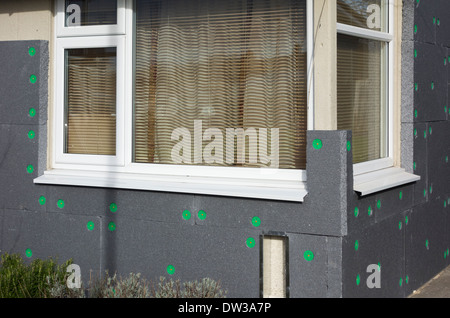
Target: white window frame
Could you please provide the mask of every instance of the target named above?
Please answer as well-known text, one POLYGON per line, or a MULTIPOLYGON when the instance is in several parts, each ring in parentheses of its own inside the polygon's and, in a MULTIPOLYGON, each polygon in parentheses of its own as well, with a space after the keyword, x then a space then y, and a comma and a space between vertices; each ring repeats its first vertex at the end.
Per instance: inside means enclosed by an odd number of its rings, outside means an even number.
MULTIPOLYGON (((133 131, 133 25, 134 16, 132 0, 118 0, 118 26, 93 27, 89 26, 64 27, 64 0, 56 0, 55 35, 55 53, 56 61, 54 67, 55 90, 54 94, 55 98, 52 127, 54 127, 53 147, 51 153, 51 167, 35 180, 35 183, 89 186, 205 194, 302 202, 307 193, 306 188, 306 171, 296 169, 244 168, 153 164, 132 163, 133 131), (78 155, 64 153, 64 53, 64 49, 73 48, 106 47, 106 46, 117 46, 117 113, 116 156, 78 155)), ((311 61, 312 57, 313 23, 313 0, 307 0, 307 9, 308 81, 312 81, 311 61)), ((308 129, 312 129, 311 115, 308 114, 308 129)), ((312 92, 308 89, 308 98, 312 97, 312 92)), ((312 101, 308 100, 308 108, 311 108, 312 101)))
POLYGON ((400 0, 387 0, 385 4, 388 13, 387 22, 388 28, 386 32, 376 31, 340 23, 336 23, 337 33, 354 36, 371 40, 385 42, 388 50, 387 59, 388 66, 386 87, 387 91, 387 101, 386 120, 387 138, 386 157, 380 159, 359 163, 353 165, 354 185, 354 190, 362 196, 364 196, 395 187, 411 183, 420 180, 420 176, 408 173, 402 168, 395 166, 395 148, 394 150, 395 126, 394 107, 401 106, 395 104, 394 95, 395 97, 395 67, 394 63, 395 59, 396 51, 394 39, 395 29, 395 2, 400 0))
POLYGON ((54 113, 54 120, 55 134, 54 143, 55 155, 54 166, 57 167, 61 164, 82 165, 91 165, 94 161, 97 165, 112 166, 124 165, 125 161, 125 150, 124 129, 125 124, 124 117, 124 107, 119 106, 124 104, 125 76, 124 72, 125 68, 125 61, 124 54, 125 40, 123 36, 116 36, 112 37, 106 36, 96 36, 95 38, 89 37, 64 38, 58 39, 56 46, 56 67, 57 71, 56 74, 55 91, 56 95, 55 100, 55 104, 60 106, 55 108, 54 113), (88 155, 70 154, 64 152, 65 120, 65 111, 64 107, 65 101, 65 49, 93 48, 106 48, 115 46, 117 54, 116 59, 117 63, 116 78, 116 153, 114 156, 98 155, 88 155))
POLYGON ((361 175, 382 169, 389 168, 394 166, 394 100, 394 66, 393 64, 395 56, 394 41, 394 0, 388 0, 385 4, 386 7, 384 12, 389 13, 386 20, 388 28, 387 27, 387 32, 377 31, 345 24, 337 23, 337 33, 353 36, 366 39, 378 41, 386 43, 386 49, 388 50, 387 59, 387 70, 386 79, 381 80, 385 82, 385 86, 387 93, 386 108, 386 124, 387 134, 386 157, 379 159, 354 164, 353 169, 355 176, 361 175))

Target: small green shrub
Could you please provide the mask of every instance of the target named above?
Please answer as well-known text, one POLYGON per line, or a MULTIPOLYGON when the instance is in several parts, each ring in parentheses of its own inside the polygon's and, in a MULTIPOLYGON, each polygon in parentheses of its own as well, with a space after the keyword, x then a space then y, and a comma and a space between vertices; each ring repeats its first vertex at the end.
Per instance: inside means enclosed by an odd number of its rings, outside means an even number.
POLYGON ((209 278, 205 278, 200 281, 190 281, 182 283, 180 280, 168 280, 164 277, 160 277, 158 284, 151 284, 141 277, 141 273, 135 274, 131 273, 128 277, 123 278, 116 275, 110 276, 107 271, 103 277, 93 282, 88 292, 90 298, 226 298, 227 291, 221 287, 220 283, 209 278))
POLYGON ((89 291, 90 298, 149 298, 150 294, 149 292, 148 283, 142 278, 140 273, 136 274, 132 273, 126 278, 119 277, 115 273, 112 277, 106 272, 105 276, 99 279, 93 283, 89 291))
POLYGON ((53 257, 47 260, 34 259, 30 264, 26 265, 20 255, 16 254, 10 254, 6 253, 1 256, 0 269, 0 298, 40 298, 51 297, 50 292, 53 285, 59 282, 65 282, 67 277, 66 268, 72 263, 72 259, 60 265, 53 257))
POLYGON ((167 280, 162 276, 157 284, 151 284, 141 277, 140 273, 136 274, 132 273, 127 277, 123 278, 115 274, 111 277, 107 272, 101 277, 95 280, 90 279, 88 288, 84 287, 82 282, 81 288, 70 289, 67 285, 67 280, 70 274, 66 268, 73 263, 71 259, 60 265, 53 257, 47 260, 34 259, 30 264, 26 265, 20 255, 6 253, 1 256, 0 269, 0 298, 225 298, 227 293, 221 286, 219 282, 209 278, 204 278, 199 281, 190 281, 182 283, 178 280, 167 280))
POLYGON ((85 291, 83 287, 79 288, 76 288, 72 289, 67 286, 67 280, 62 281, 58 279, 53 279, 49 276, 46 278, 47 282, 50 287, 49 292, 49 298, 85 298, 85 291))
POLYGON ((210 278, 204 278, 200 281, 190 281, 182 283, 178 280, 174 281, 171 279, 167 282, 164 277, 160 277, 160 280, 156 288, 153 284, 151 294, 152 298, 226 298, 227 291, 222 288, 220 282, 214 280, 210 278))

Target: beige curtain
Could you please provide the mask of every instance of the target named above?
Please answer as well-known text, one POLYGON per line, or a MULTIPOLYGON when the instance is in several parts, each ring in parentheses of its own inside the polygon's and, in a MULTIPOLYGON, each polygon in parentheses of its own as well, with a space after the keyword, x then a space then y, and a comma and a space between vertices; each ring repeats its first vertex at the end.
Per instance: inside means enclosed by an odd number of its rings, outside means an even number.
POLYGON ((102 48, 100 49, 74 49, 66 50, 66 92, 65 152, 73 154, 116 155, 116 48, 102 48))
MULTIPOLYGON (((135 124, 134 153, 136 162, 173 164, 171 153, 176 141, 171 140, 172 132, 179 127, 188 129, 192 137, 192 155, 194 151, 194 134, 200 135, 211 128, 223 134, 223 163, 191 162, 195 164, 257 167, 266 165, 259 160, 255 162, 248 155, 260 151, 260 137, 257 144, 250 142, 250 136, 245 144, 245 163, 239 160, 237 151, 233 153, 234 159, 227 162, 225 156, 226 128, 235 128, 252 129, 266 128, 269 136, 265 145, 269 154, 272 147, 271 128, 279 128, 279 168, 305 169, 305 138, 307 121, 306 76, 306 1, 292 0, 251 1, 239 0, 220 1, 206 0, 188 1, 182 0, 149 1, 138 0, 136 10, 137 14, 136 31, 135 105, 134 112, 135 124), (194 121, 202 121, 201 131, 194 132, 194 121)), ((200 142, 203 150, 213 139, 200 142)), ((234 149, 238 149, 237 140, 234 149)))

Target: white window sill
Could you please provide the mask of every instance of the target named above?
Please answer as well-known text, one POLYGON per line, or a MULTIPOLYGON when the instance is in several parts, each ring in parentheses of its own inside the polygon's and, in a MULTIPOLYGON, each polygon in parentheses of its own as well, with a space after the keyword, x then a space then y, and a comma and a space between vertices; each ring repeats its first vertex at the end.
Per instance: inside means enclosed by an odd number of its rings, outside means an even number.
POLYGON ((212 195, 251 198, 299 202, 302 202, 307 194, 306 187, 306 182, 302 181, 264 182, 264 180, 255 180, 239 178, 228 178, 181 176, 153 175, 118 172, 84 171, 79 171, 59 169, 45 171, 43 175, 33 180, 35 184, 40 184, 80 186, 155 191, 212 195))
POLYGON ((420 176, 415 175, 410 173, 407 173, 404 169, 396 167, 387 168, 373 171, 357 175, 354 176, 354 191, 358 192, 361 196, 365 196, 371 194, 381 191, 400 186, 414 182, 420 180, 420 176))

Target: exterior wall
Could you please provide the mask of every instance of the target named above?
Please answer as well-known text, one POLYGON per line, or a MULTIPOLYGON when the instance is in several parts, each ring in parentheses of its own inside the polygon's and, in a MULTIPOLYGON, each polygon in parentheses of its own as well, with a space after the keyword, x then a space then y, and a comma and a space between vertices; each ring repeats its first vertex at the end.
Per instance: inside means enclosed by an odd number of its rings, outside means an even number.
MULTIPOLYGON (((450 153, 450 129, 448 99, 449 71, 448 50, 449 40, 444 38, 446 18, 440 16, 440 26, 433 24, 433 17, 450 10, 447 0, 437 1, 433 6, 422 1, 404 0, 402 99, 402 162, 409 171, 421 175, 421 181, 363 197, 358 196, 353 190, 353 172, 350 131, 308 131, 307 159, 308 195, 303 203, 298 203, 186 194, 34 184, 33 180, 46 169, 49 70, 51 38, 15 38, 5 38, 0 44, 1 67, 0 73, 0 176, 2 183, 0 194, 0 252, 19 253, 26 259, 57 257, 62 261, 70 258, 81 267, 83 282, 88 281, 90 270, 95 276, 106 270, 123 274, 138 273, 151 280, 164 276, 182 280, 200 279, 207 276, 220 281, 230 297, 261 297, 262 248, 263 236, 279 236, 287 238, 288 297, 405 297, 449 264, 449 252, 450 166, 446 160, 450 153), (381 289, 366 287, 367 268, 371 264, 379 264, 381 269, 381 289), (317 150, 313 145, 315 139, 321 139, 323 147, 317 150), (434 81, 434 90, 425 90, 430 81, 434 81), (37 82, 30 82, 30 75, 36 75, 37 82), (30 47, 35 48, 36 54, 30 54, 30 47)), ((0 25, 5 22, 5 12, 0 10, 0 25)), ((43 8, 49 2, 39 1, 43 8)))
POLYGON ((50 40, 52 37, 52 0, 36 0, 32 1, 24 0, 16 0, 14 1, 4 1, 0 2, 0 41, 27 40, 50 40))

